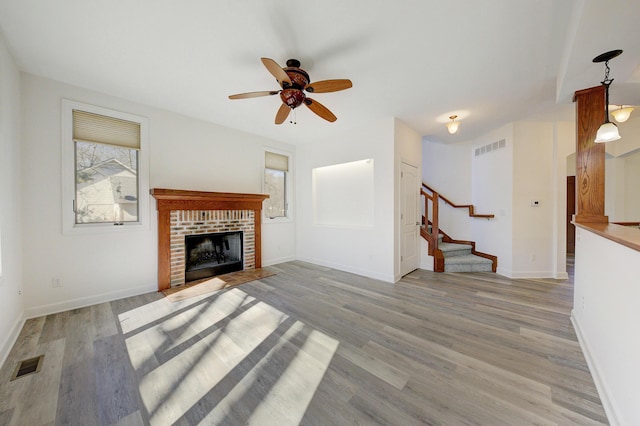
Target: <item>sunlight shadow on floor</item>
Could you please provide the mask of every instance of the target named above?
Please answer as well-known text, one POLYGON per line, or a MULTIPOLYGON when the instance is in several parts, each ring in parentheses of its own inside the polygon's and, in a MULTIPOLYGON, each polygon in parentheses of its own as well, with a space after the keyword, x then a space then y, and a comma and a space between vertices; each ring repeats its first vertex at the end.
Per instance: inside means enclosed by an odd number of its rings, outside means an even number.
POLYGON ((140 394, 152 424, 231 422, 239 421, 249 424, 299 424, 338 347, 338 341, 291 318, 275 308, 248 295, 237 287, 173 304, 160 300, 124 313, 119 316, 131 362, 138 376, 140 394))

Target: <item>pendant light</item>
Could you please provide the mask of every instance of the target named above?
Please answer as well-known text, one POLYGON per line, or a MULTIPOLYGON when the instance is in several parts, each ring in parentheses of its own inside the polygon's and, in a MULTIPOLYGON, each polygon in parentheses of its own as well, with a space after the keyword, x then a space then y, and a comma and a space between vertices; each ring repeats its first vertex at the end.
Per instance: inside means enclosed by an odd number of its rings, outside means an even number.
POLYGON ((617 126, 609 120, 609 87, 613 81, 609 76, 610 69, 608 63, 612 59, 618 56, 622 53, 622 50, 613 50, 599 55, 592 60, 596 63, 605 62, 605 75, 604 79, 601 83, 605 89, 605 119, 603 124, 599 128, 596 135, 595 142, 598 143, 608 142, 617 140, 621 138, 617 126))
POLYGON ((451 120, 452 121, 446 124, 446 125, 450 134, 455 134, 457 131, 459 126, 459 122, 456 122, 455 119, 459 116, 455 115, 453 115, 449 117, 451 120))
POLYGON ((634 108, 630 106, 624 107, 626 106, 622 105, 617 109, 611 112, 611 114, 616 121, 619 122, 623 122, 627 121, 630 116, 631 112, 635 109, 634 108))

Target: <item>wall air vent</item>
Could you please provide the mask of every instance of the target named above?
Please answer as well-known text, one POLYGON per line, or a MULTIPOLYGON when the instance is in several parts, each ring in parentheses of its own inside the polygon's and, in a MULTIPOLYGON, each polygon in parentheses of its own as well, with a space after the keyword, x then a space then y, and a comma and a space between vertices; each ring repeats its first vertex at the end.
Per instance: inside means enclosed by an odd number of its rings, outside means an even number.
POLYGON ((475 157, 495 151, 499 149, 507 147, 506 146, 506 141, 505 139, 501 139, 501 140, 485 145, 475 149, 475 157))

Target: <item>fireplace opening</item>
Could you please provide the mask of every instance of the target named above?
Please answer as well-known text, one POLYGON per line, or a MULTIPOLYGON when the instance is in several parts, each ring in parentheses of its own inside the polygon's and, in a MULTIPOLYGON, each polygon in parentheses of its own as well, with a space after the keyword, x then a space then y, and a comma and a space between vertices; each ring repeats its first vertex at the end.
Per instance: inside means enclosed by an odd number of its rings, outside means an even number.
POLYGON ((185 236, 185 282, 206 278, 231 272, 243 270, 243 234, 241 230, 236 232, 226 232, 206 234, 189 235, 185 236))

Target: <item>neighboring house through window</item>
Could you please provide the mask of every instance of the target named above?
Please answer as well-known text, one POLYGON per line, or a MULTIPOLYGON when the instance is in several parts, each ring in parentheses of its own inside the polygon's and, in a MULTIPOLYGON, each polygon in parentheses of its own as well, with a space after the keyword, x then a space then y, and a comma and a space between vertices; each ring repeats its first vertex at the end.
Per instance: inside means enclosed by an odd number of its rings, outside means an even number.
POLYGON ((148 187, 146 176, 146 162, 143 155, 146 139, 146 122, 144 118, 69 101, 64 101, 63 121, 70 120, 63 142, 65 165, 65 204, 64 227, 66 231, 88 228, 113 227, 113 225, 139 225, 146 210, 148 187))

